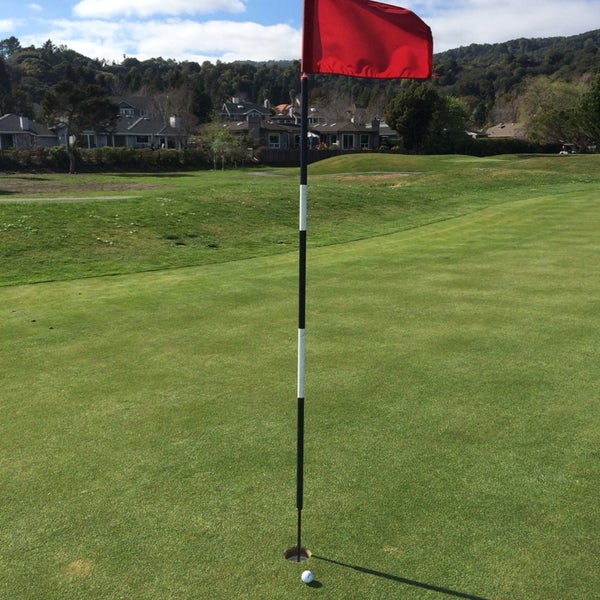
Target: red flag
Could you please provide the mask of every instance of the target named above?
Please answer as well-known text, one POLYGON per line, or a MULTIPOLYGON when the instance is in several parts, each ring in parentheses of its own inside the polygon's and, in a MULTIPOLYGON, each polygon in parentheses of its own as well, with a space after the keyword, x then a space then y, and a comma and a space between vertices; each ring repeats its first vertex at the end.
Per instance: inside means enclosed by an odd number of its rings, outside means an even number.
POLYGON ((302 68, 303 73, 328 73, 369 78, 406 78, 425 79, 431 77, 433 65, 433 42, 431 30, 427 24, 411 11, 400 7, 369 0, 305 0, 304 16, 302 68))

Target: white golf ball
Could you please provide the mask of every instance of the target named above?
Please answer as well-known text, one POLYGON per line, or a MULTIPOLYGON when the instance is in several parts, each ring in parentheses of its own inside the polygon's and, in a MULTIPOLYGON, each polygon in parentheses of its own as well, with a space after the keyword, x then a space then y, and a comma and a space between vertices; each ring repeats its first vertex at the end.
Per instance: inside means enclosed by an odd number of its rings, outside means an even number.
POLYGON ((313 580, 313 574, 310 570, 306 570, 302 572, 301 577, 302 581, 306 584, 310 584, 313 580))

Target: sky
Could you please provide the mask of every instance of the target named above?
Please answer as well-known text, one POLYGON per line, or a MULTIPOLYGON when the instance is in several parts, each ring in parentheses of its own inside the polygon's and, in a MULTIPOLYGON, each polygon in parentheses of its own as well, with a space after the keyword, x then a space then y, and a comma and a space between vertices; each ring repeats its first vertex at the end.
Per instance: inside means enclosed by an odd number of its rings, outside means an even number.
MULTIPOLYGON (((181 61, 205 62, 248 60, 257 61, 299 59, 301 50, 302 0, 0 0, 0 40, 15 36, 23 46, 40 46, 50 39, 56 46, 65 46, 88 57, 120 63, 126 56, 142 60, 159 57, 181 61)), ((475 43, 496 43, 524 37, 531 38, 575 35, 600 28, 600 0, 387 0, 387 4, 395 4, 414 11, 431 27, 434 38, 434 51, 438 52, 475 43)))

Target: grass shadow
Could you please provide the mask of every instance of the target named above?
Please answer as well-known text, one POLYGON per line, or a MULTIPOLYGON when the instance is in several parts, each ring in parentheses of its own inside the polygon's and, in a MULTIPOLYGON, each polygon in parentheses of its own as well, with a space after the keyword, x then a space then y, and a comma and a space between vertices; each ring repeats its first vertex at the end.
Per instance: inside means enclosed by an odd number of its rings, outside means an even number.
POLYGON ((133 173, 125 171, 126 172, 113 172, 109 174, 112 176, 130 179, 141 178, 155 178, 159 179, 163 178, 174 179, 178 179, 194 177, 194 173, 166 171, 162 172, 151 171, 145 172, 135 172, 133 173))
POLYGON ((443 594, 457 598, 461 598, 469 600, 491 600, 480 596, 443 587, 427 583, 409 579, 404 577, 387 573, 364 567, 347 563, 318 555, 312 554, 311 558, 327 562, 362 573, 398 582, 399 583, 443 594))
POLYGON ((33 175, 19 175, 12 173, 3 173, 3 175, 12 180, 36 181, 49 181, 50 179, 49 177, 37 175, 31 174, 33 175))

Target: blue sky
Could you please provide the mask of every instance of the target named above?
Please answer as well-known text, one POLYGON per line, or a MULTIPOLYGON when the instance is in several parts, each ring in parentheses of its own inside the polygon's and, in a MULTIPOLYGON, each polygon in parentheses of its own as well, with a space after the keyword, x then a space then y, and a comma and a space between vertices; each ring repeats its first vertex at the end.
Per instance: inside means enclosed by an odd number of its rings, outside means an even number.
MULTIPOLYGON (((64 45, 89 57, 119 62, 126 56, 143 60, 154 57, 193 61, 274 60, 300 58, 302 0, 0 0, 0 39, 16 36, 23 46, 39 46, 49 39, 56 45, 64 45)), ((543 37, 572 35, 600 28, 600 0, 386 0, 391 3, 413 10, 432 27, 436 52, 476 43, 495 43, 523 37, 543 37)))

